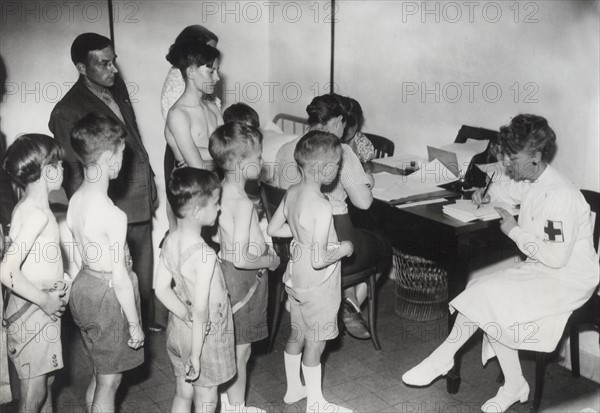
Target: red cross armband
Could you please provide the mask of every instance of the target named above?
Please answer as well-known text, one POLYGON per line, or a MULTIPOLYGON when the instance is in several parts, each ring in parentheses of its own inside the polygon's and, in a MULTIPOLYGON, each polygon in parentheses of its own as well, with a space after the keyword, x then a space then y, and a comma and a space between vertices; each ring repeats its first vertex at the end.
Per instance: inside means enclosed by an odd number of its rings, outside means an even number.
POLYGON ((561 243, 564 242, 564 238, 563 227, 562 221, 557 221, 547 220, 544 229, 544 241, 549 242, 557 242, 561 243))

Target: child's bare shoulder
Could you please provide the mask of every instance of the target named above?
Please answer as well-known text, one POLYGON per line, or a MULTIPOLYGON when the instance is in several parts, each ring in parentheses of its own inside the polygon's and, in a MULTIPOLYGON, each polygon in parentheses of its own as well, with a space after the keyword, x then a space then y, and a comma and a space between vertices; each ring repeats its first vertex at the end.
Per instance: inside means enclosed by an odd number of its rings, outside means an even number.
POLYGON ((50 220, 46 211, 35 204, 26 200, 24 200, 15 207, 12 218, 12 226, 22 227, 25 222, 30 227, 44 228, 50 220))

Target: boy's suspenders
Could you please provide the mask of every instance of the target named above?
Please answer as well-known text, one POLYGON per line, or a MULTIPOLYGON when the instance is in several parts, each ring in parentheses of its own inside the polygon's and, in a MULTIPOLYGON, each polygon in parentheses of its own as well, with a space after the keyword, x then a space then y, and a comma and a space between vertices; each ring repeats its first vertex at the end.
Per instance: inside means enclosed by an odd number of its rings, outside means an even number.
POLYGON ((265 273, 267 269, 263 268, 264 269, 259 270, 256 276, 256 279, 246 294, 243 299, 236 303, 232 308, 232 313, 236 314, 235 313, 246 304, 247 304, 252 297, 256 290, 260 282, 260 280, 265 273))

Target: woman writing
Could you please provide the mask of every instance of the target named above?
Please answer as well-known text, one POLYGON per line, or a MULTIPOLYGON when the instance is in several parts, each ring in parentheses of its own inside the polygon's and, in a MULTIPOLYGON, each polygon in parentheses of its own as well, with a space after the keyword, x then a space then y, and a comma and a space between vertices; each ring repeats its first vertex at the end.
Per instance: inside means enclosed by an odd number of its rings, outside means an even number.
POLYGON ((587 301, 598 284, 599 276, 598 258, 593 246, 590 208, 578 189, 547 163, 555 150, 555 135, 545 118, 527 114, 516 116, 509 125, 501 128, 496 145, 497 152, 511 180, 492 184, 486 197, 482 200, 483 190, 476 191, 473 196, 474 203, 485 203, 491 200, 521 205, 518 223, 506 210, 497 208, 501 216, 500 227, 502 232, 512 239, 528 259, 513 268, 497 272, 470 282, 465 290, 449 304, 452 311, 458 312, 454 326, 448 338, 426 359, 403 375, 402 379, 408 385, 425 386, 452 368, 455 354, 479 327, 492 326, 484 329, 483 362, 496 355, 506 381, 496 395, 482 406, 483 412, 504 412, 517 401, 524 403, 529 397, 529 387, 523 376, 517 350, 551 352, 556 348, 570 314, 587 301))

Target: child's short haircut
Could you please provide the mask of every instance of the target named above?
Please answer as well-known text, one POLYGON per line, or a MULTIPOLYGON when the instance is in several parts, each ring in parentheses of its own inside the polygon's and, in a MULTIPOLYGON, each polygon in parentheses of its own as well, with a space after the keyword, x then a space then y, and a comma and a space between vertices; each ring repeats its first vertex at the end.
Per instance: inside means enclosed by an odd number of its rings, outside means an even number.
POLYGON ((169 62, 175 67, 179 69, 185 81, 187 78, 186 69, 189 67, 194 65, 198 67, 205 66, 212 68, 214 61, 219 58, 220 52, 215 48, 209 45, 201 43, 195 40, 188 40, 172 44, 166 57, 169 62))
POLYGON ((95 163, 104 151, 110 151, 115 153, 120 145, 125 143, 126 131, 117 121, 112 118, 93 113, 89 113, 77 122, 76 122, 71 132, 71 146, 85 167, 86 166, 95 163))
POLYGON ((7 150, 4 158, 3 167, 9 176, 16 181, 16 183, 23 187, 40 179, 43 167, 57 163, 64 158, 64 151, 57 141, 47 135, 41 134, 24 134, 17 138, 7 150))
POLYGON ((294 153, 294 158, 297 164, 302 168, 311 163, 326 161, 341 157, 342 150, 339 138, 335 135, 328 132, 317 130, 313 130, 304 135, 297 143, 294 153))
POLYGON ((212 157, 220 168, 226 171, 234 169, 235 163, 244 158, 254 149, 258 146, 262 144, 262 135, 259 130, 251 127, 239 122, 230 122, 218 127, 211 136, 209 142, 209 151, 212 157))
POLYGON ((183 167, 173 171, 167 187, 167 199, 175 215, 179 218, 184 218, 186 209, 192 206, 198 205, 204 207, 215 190, 221 187, 218 177, 213 173, 209 171, 190 167, 183 167))
POLYGON ((232 122, 240 122, 247 125, 257 129, 260 127, 260 122, 258 113, 251 107, 244 103, 241 102, 230 105, 224 112, 223 115, 223 119, 225 123, 232 122))

